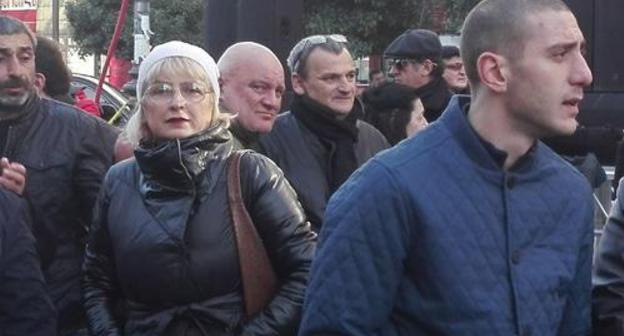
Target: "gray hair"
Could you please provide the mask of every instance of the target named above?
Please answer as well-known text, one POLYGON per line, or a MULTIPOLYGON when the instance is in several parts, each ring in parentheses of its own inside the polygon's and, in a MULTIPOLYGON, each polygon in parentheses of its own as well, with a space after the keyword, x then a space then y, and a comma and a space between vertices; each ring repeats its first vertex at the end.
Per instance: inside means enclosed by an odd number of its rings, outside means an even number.
POLYGON ((37 45, 37 41, 35 35, 27 25, 23 22, 15 18, 5 15, 0 15, 0 35, 6 35, 25 34, 29 37, 34 51, 37 45))
POLYGON ((329 35, 315 35, 309 36, 299 41, 292 49, 287 59, 287 64, 292 75, 297 74, 306 79, 307 71, 307 61, 311 53, 317 48, 339 55, 346 49, 347 44, 347 40, 343 35, 335 34, 329 35))

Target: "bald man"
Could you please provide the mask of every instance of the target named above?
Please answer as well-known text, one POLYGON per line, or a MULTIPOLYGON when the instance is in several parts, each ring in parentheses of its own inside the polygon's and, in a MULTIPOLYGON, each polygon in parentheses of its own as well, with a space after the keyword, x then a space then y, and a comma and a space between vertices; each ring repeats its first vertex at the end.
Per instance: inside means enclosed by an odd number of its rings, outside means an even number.
POLYGON ((237 115, 232 122, 230 129, 234 136, 235 148, 257 149, 257 140, 260 135, 270 132, 280 108, 285 87, 284 70, 279 60, 271 50, 260 44, 252 42, 239 42, 229 47, 218 61, 218 65, 221 76, 220 80, 221 90, 221 108, 237 115))

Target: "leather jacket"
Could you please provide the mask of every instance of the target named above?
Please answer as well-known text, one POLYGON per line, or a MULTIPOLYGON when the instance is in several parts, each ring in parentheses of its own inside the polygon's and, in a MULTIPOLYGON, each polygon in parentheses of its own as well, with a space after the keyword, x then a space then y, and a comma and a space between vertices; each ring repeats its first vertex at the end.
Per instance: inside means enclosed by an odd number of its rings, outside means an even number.
POLYGON ((116 164, 108 173, 97 206, 94 227, 90 234, 84 266, 83 283, 88 320, 92 335, 185 335, 190 330, 192 335, 294 335, 297 331, 308 273, 315 246, 315 235, 311 232, 295 193, 276 166, 264 156, 248 151, 241 157, 241 186, 244 203, 261 236, 279 279, 280 288, 270 304, 256 316, 245 322, 241 289, 240 269, 227 198, 226 161, 232 150, 231 134, 219 124, 193 137, 153 144, 144 144, 135 151, 135 158, 116 164), (126 310, 118 316, 113 308, 121 301, 126 310))

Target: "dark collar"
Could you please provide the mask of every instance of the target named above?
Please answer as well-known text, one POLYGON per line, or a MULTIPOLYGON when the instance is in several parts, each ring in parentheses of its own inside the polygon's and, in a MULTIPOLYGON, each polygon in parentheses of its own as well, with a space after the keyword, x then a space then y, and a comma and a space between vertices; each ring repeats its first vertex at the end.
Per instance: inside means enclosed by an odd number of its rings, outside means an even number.
MULTIPOLYGON (((481 137, 470 124, 467 117, 470 101, 470 96, 455 95, 451 100, 447 108, 440 118, 439 121, 447 126, 453 137, 455 137, 460 146, 464 148, 465 152, 478 164, 489 169, 503 170, 504 164, 508 154, 497 148, 492 144, 481 137)), ((517 161, 508 171, 517 171, 529 166, 534 162, 535 155, 540 141, 536 141, 534 145, 523 155, 517 161)))
POLYGON ((224 159, 231 150, 231 135, 221 122, 216 125, 188 138, 156 142, 143 142, 135 151, 135 157, 145 181, 151 182, 149 188, 163 189, 177 191, 188 191, 194 188, 195 183, 200 175, 206 168, 208 162, 213 159, 224 159))
POLYGON ((258 140, 260 136, 260 133, 250 131, 245 128, 239 123, 237 119, 233 119, 230 125, 229 130, 237 140, 238 139, 244 148, 249 149, 254 149, 257 145, 258 140))

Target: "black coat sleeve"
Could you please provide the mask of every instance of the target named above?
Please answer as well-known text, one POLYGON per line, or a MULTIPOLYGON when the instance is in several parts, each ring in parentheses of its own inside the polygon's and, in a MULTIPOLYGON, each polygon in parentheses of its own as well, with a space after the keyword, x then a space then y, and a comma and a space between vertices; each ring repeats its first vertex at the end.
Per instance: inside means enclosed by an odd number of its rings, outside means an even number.
POLYGON ((115 269, 113 252, 107 224, 107 216, 109 200, 107 191, 108 181, 106 180, 103 185, 102 190, 98 198, 94 212, 94 219, 89 234, 83 267, 82 287, 88 324, 91 334, 96 336, 105 335, 111 336, 116 335, 121 335, 119 324, 114 313, 117 301, 121 296, 115 277, 115 269))
POLYGON ((113 162, 114 145, 118 135, 119 131, 115 128, 92 116, 85 115, 81 118, 86 118, 85 129, 82 133, 81 143, 78 148, 73 177, 73 183, 76 194, 81 195, 80 202, 81 218, 91 219, 96 199, 103 179, 113 162))
POLYGON ((622 256, 624 252, 624 188, 619 188, 616 202, 615 202, 601 238, 597 253, 593 278, 593 303, 594 335, 624 335, 624 260, 622 256))
POLYGON ((30 231, 29 215, 25 201, 5 191, 0 191, 0 334, 5 336, 18 335, 49 336, 56 335, 56 312, 50 299, 47 294, 38 256, 35 246, 35 240, 30 231))
POLYGON ((241 177, 242 191, 246 206, 264 243, 279 280, 279 287, 273 299, 261 313, 254 317, 243 326, 242 335, 296 335, 301 317, 301 313, 309 271, 315 248, 316 236, 311 230, 310 225, 305 219, 305 215, 293 189, 284 177, 280 169, 271 161, 262 155, 254 153, 246 153, 241 160, 241 177))

